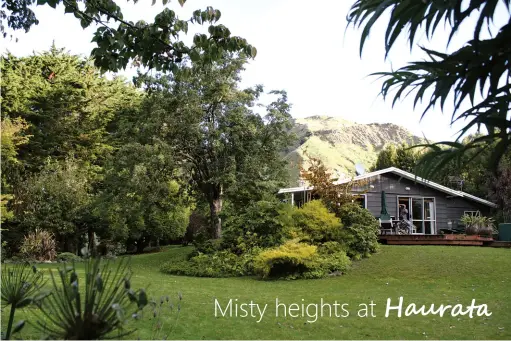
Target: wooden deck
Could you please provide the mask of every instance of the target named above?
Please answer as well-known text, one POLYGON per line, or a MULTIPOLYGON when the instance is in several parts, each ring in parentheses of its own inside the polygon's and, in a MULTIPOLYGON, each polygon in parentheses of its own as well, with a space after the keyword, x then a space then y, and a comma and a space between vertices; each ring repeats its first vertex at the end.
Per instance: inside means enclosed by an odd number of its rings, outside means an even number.
POLYGON ((501 248, 511 248, 511 241, 493 241, 489 243, 486 246, 501 248))
MULTIPOLYGON (((395 245, 452 245, 475 246, 492 246, 496 242, 491 238, 483 237, 475 235, 475 236, 460 235, 456 234, 434 235, 392 235, 390 234, 386 235, 379 235, 380 242, 384 244, 395 245)), ((503 245, 498 245, 501 247, 507 247, 503 245)))

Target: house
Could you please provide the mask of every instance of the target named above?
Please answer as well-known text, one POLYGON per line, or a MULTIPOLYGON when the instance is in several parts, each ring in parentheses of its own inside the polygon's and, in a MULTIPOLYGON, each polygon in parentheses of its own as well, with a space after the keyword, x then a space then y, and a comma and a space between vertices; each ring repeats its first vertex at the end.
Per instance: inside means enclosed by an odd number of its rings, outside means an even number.
MULTIPOLYGON (((354 201, 370 211, 375 217, 379 217, 381 213, 382 197, 382 191, 385 192, 387 211, 393 220, 399 218, 399 205, 404 205, 408 212, 408 219, 417 227, 414 233, 430 235, 439 234, 441 230, 455 228, 463 214, 476 215, 489 215, 491 209, 497 207, 494 203, 458 190, 455 190, 417 176, 413 174, 394 167, 384 169, 357 176, 352 179, 337 181, 339 185, 353 180, 354 184, 352 189, 354 201), (363 185, 356 185, 359 180, 365 180, 363 185)), ((313 199, 312 187, 297 187, 293 188, 286 188, 279 190, 278 195, 284 200, 299 206, 313 199)))

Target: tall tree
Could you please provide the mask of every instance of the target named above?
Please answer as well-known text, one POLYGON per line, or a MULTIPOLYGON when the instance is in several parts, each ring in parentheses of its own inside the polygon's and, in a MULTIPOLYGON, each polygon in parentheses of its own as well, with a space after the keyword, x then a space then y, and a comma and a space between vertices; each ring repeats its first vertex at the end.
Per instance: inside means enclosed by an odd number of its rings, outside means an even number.
POLYGON ((448 32, 450 41, 470 16, 476 18, 472 39, 466 42, 463 47, 451 53, 432 50, 424 47, 419 47, 427 56, 427 60, 412 62, 396 71, 376 73, 385 79, 381 92, 384 98, 393 96, 393 105, 403 96, 414 93, 414 105, 425 100, 427 104, 423 116, 438 103, 443 108, 448 96, 453 95, 454 101, 451 122, 468 120, 455 142, 440 142, 430 145, 434 153, 428 153, 428 157, 421 160, 421 173, 427 176, 434 173, 446 165, 452 160, 459 159, 470 150, 482 151, 488 149, 490 157, 486 167, 494 173, 498 173, 500 160, 511 147, 511 119, 508 114, 511 107, 511 43, 511 15, 509 11, 511 0, 461 1, 435 1, 367 0, 358 0, 353 4, 347 18, 348 23, 356 27, 363 26, 360 44, 360 53, 375 23, 384 18, 383 13, 390 13, 385 38, 386 57, 401 34, 407 35, 411 49, 417 37, 425 33, 427 38, 433 40, 438 34, 443 35, 448 32), (481 38, 481 32, 485 31, 492 32, 493 19, 498 10, 506 11, 508 21, 487 39, 481 38), (475 126, 484 126, 487 132, 464 145, 461 140, 475 126), (466 111, 461 108, 464 103, 470 105, 466 111), (438 32, 439 25, 443 20, 444 24, 438 32))
POLYGON ((7 207, 8 202, 13 198, 12 193, 12 187, 5 174, 9 172, 9 168, 17 167, 19 162, 17 158, 19 146, 28 143, 29 137, 25 133, 28 127, 27 123, 22 119, 20 118, 12 120, 7 117, 2 117, 0 128, 1 130, 1 153, 0 151, 1 159, 1 182, 0 207, 1 211, 0 216, 0 220, 2 223, 13 216, 12 212, 7 207))
POLYGON ((225 56, 220 62, 212 63, 202 60, 194 62, 192 66, 183 65, 181 69, 172 76, 162 76, 156 85, 149 86, 150 94, 143 109, 153 113, 155 124, 145 123, 141 129, 156 129, 156 135, 174 147, 175 154, 183 160, 183 166, 189 170, 190 179, 197 192, 201 193, 210 206, 211 234, 214 239, 221 236, 221 213, 224 199, 231 190, 254 178, 266 181, 275 180, 277 172, 273 166, 283 165, 279 151, 289 143, 290 113, 285 92, 279 91, 270 92, 279 99, 266 106, 266 113, 263 117, 253 110, 263 90, 262 86, 245 89, 239 89, 240 73, 246 60, 244 57, 225 56))
POLYGON ((396 167, 396 148, 394 144, 387 144, 378 154, 377 159, 375 163, 371 168, 371 171, 375 171, 391 167, 396 167))
POLYGON ((420 152, 416 149, 412 149, 407 144, 403 143, 397 148, 396 153, 396 167, 397 167, 408 172, 414 172, 417 166, 417 164, 420 158, 420 152))
POLYGON ((43 166, 47 158, 62 160, 71 157, 93 165, 98 165, 112 148, 108 136, 108 126, 115 116, 135 105, 141 95, 134 87, 130 86, 121 77, 110 80, 100 74, 99 70, 92 65, 91 61, 75 55, 71 55, 53 46, 49 51, 27 57, 18 58, 10 54, 5 55, 0 64, 2 73, 1 85, 2 107, 2 114, 13 119, 23 119, 28 125, 26 131, 31 137, 29 141, 19 147, 17 159, 32 172, 43 166))
POLYGON ((132 142, 124 145, 115 153, 107 165, 107 171, 100 196, 95 204, 95 215, 109 227, 100 232, 101 237, 124 242, 135 242, 138 252, 142 252, 149 242, 175 240, 184 236, 190 211, 189 206, 190 202, 186 193, 186 184, 182 183, 178 168, 171 149, 165 142, 156 142, 152 144, 143 144, 132 142))
MULTIPOLYGON (((139 65, 164 71, 175 71, 183 58, 189 56, 193 59, 198 59, 201 55, 207 60, 218 60, 224 51, 235 52, 243 51, 251 57, 255 57, 256 49, 243 38, 232 36, 230 31, 224 25, 215 25, 221 16, 221 12, 211 7, 201 10, 194 11, 192 17, 186 20, 179 19, 174 11, 166 8, 154 18, 154 22, 150 23, 143 21, 133 22, 125 19, 119 4, 123 1, 117 0, 1 0, 0 13, 0 31, 5 38, 7 34, 7 29, 28 31, 39 22, 31 6, 49 6, 56 9, 58 5, 66 12, 73 15, 80 23, 84 29, 94 25, 98 26, 92 39, 97 45, 91 52, 95 65, 103 70, 117 71, 125 68, 131 60, 139 65), (188 32, 189 24, 201 24, 209 23, 208 34, 195 34, 192 46, 186 46, 179 36, 188 32)), ((177 0, 182 7, 186 0, 177 0)), ((170 0, 162 0, 163 5, 167 4, 170 0)), ((153 6, 157 0, 152 0, 153 6)), ((133 0, 135 4, 139 0, 133 0)))
POLYGON ((379 170, 384 169, 390 167, 396 167, 405 171, 413 173, 416 169, 417 163, 420 157, 420 152, 413 148, 413 146, 408 146, 407 144, 403 143, 396 148, 396 146, 392 144, 387 145, 384 149, 379 152, 375 165, 372 168, 372 170, 379 170))

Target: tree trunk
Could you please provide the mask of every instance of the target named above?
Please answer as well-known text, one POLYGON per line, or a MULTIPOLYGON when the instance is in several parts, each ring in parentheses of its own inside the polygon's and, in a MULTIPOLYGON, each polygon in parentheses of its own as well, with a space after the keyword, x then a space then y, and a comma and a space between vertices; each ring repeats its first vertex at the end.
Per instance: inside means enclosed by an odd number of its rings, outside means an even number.
POLYGON ((211 234, 213 239, 217 239, 221 237, 222 228, 221 223, 221 219, 219 215, 221 213, 222 207, 222 199, 219 197, 213 199, 210 203, 211 228, 211 234))
POLYGON ((88 246, 89 254, 91 255, 95 255, 95 238, 94 229, 90 227, 89 227, 87 232, 88 236, 88 246))
POLYGON ((136 247, 136 253, 139 254, 143 253, 143 251, 148 244, 148 238, 142 237, 141 238, 137 240, 136 247))

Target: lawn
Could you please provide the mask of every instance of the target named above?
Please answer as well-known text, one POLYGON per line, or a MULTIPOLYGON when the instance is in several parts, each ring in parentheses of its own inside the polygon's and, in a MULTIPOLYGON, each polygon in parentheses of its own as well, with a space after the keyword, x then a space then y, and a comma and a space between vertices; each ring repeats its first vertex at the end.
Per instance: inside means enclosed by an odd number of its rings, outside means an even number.
MULTIPOLYGON (((347 275, 317 280, 280 281, 263 281, 250 278, 231 278, 219 279, 170 276, 158 272, 161 263, 183 255, 190 248, 172 247, 159 253, 136 256, 132 259, 134 274, 132 281, 134 288, 147 287, 150 295, 158 299, 162 295, 176 296, 177 292, 181 292, 183 296, 182 306, 177 323, 173 322, 175 316, 162 318, 163 327, 160 338, 168 334, 168 339, 511 339, 511 249, 501 249, 472 247, 411 246, 382 246, 381 251, 372 257, 355 263, 351 271, 347 275), (477 304, 487 304, 491 317, 445 316, 413 316, 397 318, 394 313, 388 318, 384 317, 387 297, 395 304, 400 296, 404 297, 405 304, 462 304, 468 307, 474 298, 477 304), (316 322, 308 323, 309 317, 275 317, 275 298, 289 306, 293 303, 308 304, 321 302, 347 304, 348 317, 319 317, 316 322), (230 298, 240 303, 269 304, 262 319, 249 317, 215 317, 215 298, 224 306, 230 298), (358 317, 359 304, 374 302, 374 317, 358 317)), ((154 321, 147 313, 144 320, 139 322, 139 331, 130 338, 151 338, 154 321)), ((41 337, 29 327, 21 335, 24 339, 41 337)), ((1 325, 5 328, 7 312, 3 311, 1 325)), ((30 313, 26 309, 17 319, 30 313)), ((315 315, 311 307, 310 314, 315 315)))

